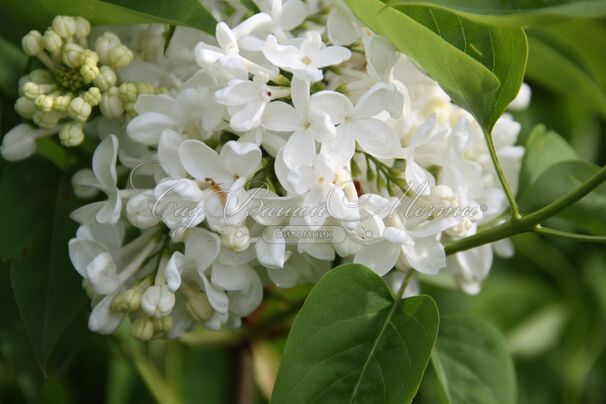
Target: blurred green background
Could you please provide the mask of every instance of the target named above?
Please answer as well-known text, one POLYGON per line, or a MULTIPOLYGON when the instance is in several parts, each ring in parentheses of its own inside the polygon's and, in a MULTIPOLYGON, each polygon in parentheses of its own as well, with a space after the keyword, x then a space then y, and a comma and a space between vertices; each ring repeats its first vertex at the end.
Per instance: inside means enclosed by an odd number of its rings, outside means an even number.
MULTIPOLYGON (((88 310, 83 290, 72 288, 70 293, 80 294, 78 314, 62 332, 56 346, 46 363, 39 363, 23 321, 30 313, 20 313, 14 297, 9 264, 0 264, 0 403, 133 403, 159 401, 166 403, 234 403, 238 394, 249 396, 259 403, 265 402, 285 339, 285 330, 258 333, 267 338, 261 343, 251 334, 233 336, 202 333, 182 341, 156 341, 145 343, 133 341, 125 330, 107 338, 88 332, 86 325, 88 310)), ((506 337, 516 363, 519 402, 536 404, 605 403, 606 398, 606 250, 603 245, 593 245, 527 234, 515 237, 516 256, 509 260, 496 260, 480 294, 472 297, 432 282, 422 284, 422 290, 435 298, 442 313, 464 312, 479 316, 499 328, 506 337)), ((606 163, 606 55, 602 43, 606 36, 606 23, 599 21, 572 20, 529 30, 530 50, 527 81, 532 86, 533 98, 529 110, 514 115, 523 124, 522 145, 537 122, 565 137, 581 157, 602 166, 606 163)), ((0 20, 0 68, 1 132, 5 132, 17 123, 12 108, 15 98, 16 80, 25 71, 27 62, 14 41, 28 28, 3 16, 0 20)), ((429 366, 416 403, 437 403, 435 376, 429 366)), ((66 265, 64 275, 75 285, 78 281, 76 272, 66 265)), ((553 220, 552 226, 575 231, 570 223, 553 220)), ((0 223, 1 232, 8 232, 7 223, 0 223)), ((289 318, 290 311, 285 309, 284 318, 289 318)), ((286 292, 285 302, 292 297, 286 292)), ((0 171, 6 164, 0 161, 0 171)))

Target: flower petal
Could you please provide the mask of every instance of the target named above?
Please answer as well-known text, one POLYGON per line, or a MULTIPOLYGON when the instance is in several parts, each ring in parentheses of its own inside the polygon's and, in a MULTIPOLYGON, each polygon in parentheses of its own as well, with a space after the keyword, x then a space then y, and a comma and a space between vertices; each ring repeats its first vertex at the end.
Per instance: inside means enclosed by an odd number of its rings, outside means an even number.
POLYGON ((419 272, 429 275, 437 275, 446 265, 446 257, 443 245, 434 237, 432 237, 415 239, 415 246, 402 246, 402 250, 407 260, 411 267, 419 272))
POLYGON ((247 132, 260 126, 266 106, 265 102, 261 100, 257 100, 249 103, 232 114, 230 121, 230 124, 233 130, 240 132, 247 132))
POLYGON ((197 140, 185 140, 179 148, 179 155, 182 164, 186 171, 195 178, 200 181, 206 181, 207 177, 218 183, 228 181, 233 181, 233 177, 224 169, 218 154, 206 144, 197 140))
POLYGON ((183 141, 184 137, 178 133, 170 129, 166 129, 162 134, 159 141, 158 150, 158 158, 164 171, 172 178, 182 178, 186 176, 186 172, 181 163, 178 150, 180 145, 183 141))
POLYGON ((364 265, 371 269, 380 276, 384 276, 386 274, 394 267, 400 254, 399 246, 386 241, 382 241, 362 248, 354 257, 354 263, 364 265))
POLYGON ((212 264, 211 279, 213 284, 221 288, 229 291, 246 290, 250 284, 252 268, 246 265, 236 266, 226 265, 216 262, 212 264))
POLYGON ((293 132, 303 128, 303 123, 296 111, 291 105, 281 101, 270 102, 266 107, 262 121, 263 128, 279 132, 293 132))
POLYGON ((95 151, 92 161, 92 168, 94 173, 100 184, 104 187, 106 191, 116 188, 117 175, 116 172, 116 166, 118 150, 118 141, 115 135, 110 135, 101 142, 95 151))
POLYGON ((229 168, 233 174, 241 178, 247 178, 253 175, 261 163, 262 154, 260 149, 256 144, 232 141, 228 141, 221 149, 220 157, 224 166, 229 168))
POLYGON ((157 145, 161 135, 164 130, 178 127, 179 123, 169 116, 155 112, 149 112, 139 115, 132 120, 131 120, 127 127, 127 133, 131 138, 140 143, 147 145, 157 145))
POLYGON ((219 254, 220 250, 220 240, 216 234, 204 229, 197 228, 192 230, 185 242, 185 255, 188 260, 194 260, 199 272, 205 270, 215 261, 219 254))
POLYGON ((113 294, 104 297, 100 302, 95 305, 89 318, 88 325, 89 329, 94 332, 105 335, 113 333, 118 327, 126 315, 112 311, 110 306, 115 295, 113 294))
POLYGON ((137 98, 135 105, 135 110, 139 115, 152 112, 159 113, 163 114, 167 116, 171 116, 175 100, 168 95, 164 94, 157 95, 149 94, 140 94, 137 98))
POLYGON ((367 152, 378 158, 392 158, 400 153, 402 149, 399 138, 393 129, 389 127, 386 123, 377 119, 369 118, 364 119, 359 119, 350 125, 353 135, 360 146, 367 152))
POLYGON ((288 167, 293 168, 300 166, 311 166, 316 155, 315 144, 313 137, 306 131, 297 131, 289 138, 283 150, 283 157, 288 167))
POLYGON ((333 91, 321 91, 311 95, 311 107, 316 110, 325 112, 330 116, 332 123, 336 125, 344 122, 345 118, 351 115, 354 110, 354 106, 348 97, 343 94, 333 91))

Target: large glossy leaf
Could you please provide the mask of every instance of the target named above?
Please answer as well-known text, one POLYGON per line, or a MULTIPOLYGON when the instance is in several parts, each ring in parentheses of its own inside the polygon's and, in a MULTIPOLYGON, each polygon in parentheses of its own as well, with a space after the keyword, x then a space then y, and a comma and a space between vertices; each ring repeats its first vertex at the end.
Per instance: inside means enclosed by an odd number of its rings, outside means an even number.
POLYGON ((559 162, 573 160, 577 160, 578 156, 572 148, 564 139, 553 131, 549 131, 542 125, 538 125, 533 130, 530 135, 526 146, 526 150, 520 175, 519 191, 520 195, 547 169, 551 166, 559 162))
POLYGON ((123 8, 141 13, 166 24, 180 25, 184 25, 196 28, 214 34, 215 31, 216 21, 208 11, 203 6, 201 1, 197 0, 173 0, 169 1, 163 0, 149 0, 142 2, 139 0, 103 0, 103 2, 114 4, 123 8))
POLYGON ((10 279, 9 264, 0 262, 0 311, 2 315, 3 325, 0 329, 0 357, 4 367, 14 379, 14 383, 18 385, 24 397, 33 402, 36 397, 37 392, 43 380, 38 364, 13 296, 10 279))
MULTIPOLYGON (((578 187, 587 179, 598 171, 599 167, 591 163, 580 160, 564 161, 553 165, 544 171, 519 198, 520 206, 524 211, 531 212, 545 206, 578 187)), ((606 183, 600 186, 582 199, 561 212, 556 216, 567 220, 579 228, 592 233, 600 235, 606 235, 606 183)))
POLYGON ((337 268, 325 275, 313 289, 296 319, 288 338, 271 403, 391 403, 395 404, 410 403, 416 393, 428 361, 438 328, 438 313, 434 301, 428 296, 411 297, 397 303, 383 280, 369 269, 359 265, 349 264, 337 268))
POLYGON ((215 21, 198 0, 173 0, 169 1, 155 0, 142 2, 125 0, 102 1, 98 0, 31 0, 25 8, 22 3, 15 1, 3 2, 0 22, 6 22, 10 29, 5 26, 0 27, 0 32, 11 35, 11 39, 16 40, 31 29, 43 29, 50 24, 53 18, 58 14, 73 15, 78 15, 88 19, 94 24, 104 24, 108 25, 131 24, 160 23, 189 26, 213 33, 215 29, 215 21))
POLYGON ((432 356, 432 362, 436 371, 442 390, 442 398, 444 403, 455 404, 463 403, 468 404, 514 404, 516 400, 516 388, 514 368, 504 340, 500 333, 493 327, 475 318, 462 315, 453 315, 442 318, 439 335, 432 356))
POLYGON ((597 17, 606 15, 606 3, 601 0, 514 0, 507 1, 499 0, 396 0, 388 2, 390 4, 427 5, 455 10, 463 15, 476 20, 492 23, 518 25, 525 25, 533 23, 543 23, 561 19, 567 17, 597 17))
POLYGON ((3 230, 0 234, 0 256, 3 261, 17 259, 23 255, 25 246, 32 236, 32 230, 45 218, 49 215, 48 207, 53 205, 55 194, 55 188, 59 180, 59 172, 50 163, 38 158, 16 163, 7 164, 0 180, 0 224, 3 230))
POLYGON ((478 120, 486 132, 490 132, 495 122, 509 104, 516 96, 523 79, 527 56, 527 44, 524 32, 520 28, 491 26, 469 20, 453 12, 440 8, 421 6, 400 5, 393 7, 387 6, 379 0, 345 0, 356 16, 374 31, 388 38, 398 49, 412 58, 434 79, 438 82, 457 104, 471 112, 478 120))
MULTIPOLYGON (((47 203, 43 212, 26 230, 30 234, 22 256, 13 262, 10 269, 13 292, 22 319, 42 371, 45 372, 55 353, 64 353, 68 347, 59 343, 66 340, 65 333, 78 314, 83 309, 87 299, 81 287, 81 280, 69 261, 67 246, 68 240, 75 235, 76 224, 69 219, 69 212, 76 208, 75 199, 70 198, 70 185, 68 176, 61 176, 49 184, 50 190, 46 190, 52 197, 45 196, 47 203)), ((43 176, 41 172, 33 172, 32 175, 43 176)), ((51 167, 47 171, 57 171, 51 167)), ((15 228, 24 225, 17 223, 15 228)))

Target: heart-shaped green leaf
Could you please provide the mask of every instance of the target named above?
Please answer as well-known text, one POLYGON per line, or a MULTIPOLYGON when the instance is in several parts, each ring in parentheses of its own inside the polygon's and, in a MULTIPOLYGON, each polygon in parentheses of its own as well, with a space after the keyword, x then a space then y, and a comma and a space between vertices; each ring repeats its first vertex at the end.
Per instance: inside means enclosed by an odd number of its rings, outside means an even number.
POLYGON ((436 305, 429 296, 418 296, 396 301, 382 279, 369 269, 359 265, 349 264, 334 269, 324 276, 312 290, 294 323, 288 339, 271 402, 276 404, 289 403, 391 403, 395 404, 410 403, 417 392, 435 340, 439 323, 436 305))

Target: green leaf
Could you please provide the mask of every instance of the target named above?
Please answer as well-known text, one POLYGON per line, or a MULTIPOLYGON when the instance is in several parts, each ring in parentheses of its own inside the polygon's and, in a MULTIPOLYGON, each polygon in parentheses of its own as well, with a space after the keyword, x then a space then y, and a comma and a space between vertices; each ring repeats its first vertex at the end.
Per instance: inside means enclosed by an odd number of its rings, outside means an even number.
POLYGON ((27 61, 27 57, 22 53, 21 49, 9 41, 5 38, 0 36, 0 54, 3 56, 0 59, 0 95, 5 100, 9 100, 16 96, 17 90, 17 84, 19 79, 24 72, 27 61))
MULTIPOLYGON (((525 212, 531 212, 545 206, 580 186, 587 179, 598 171, 599 167, 591 163, 580 160, 564 161, 553 165, 544 171, 536 179, 519 198, 520 206, 525 212)), ((559 213, 556 217, 563 218, 578 228, 594 234, 606 235, 606 183, 604 183, 582 199, 559 213)))
MULTIPOLYGON (((536 31, 529 32, 529 54, 527 70, 527 77, 533 82, 541 85, 566 96, 572 96, 577 101, 582 103, 606 116, 606 96, 604 92, 605 88, 602 83, 606 78, 598 79, 595 73, 596 66, 592 67, 582 53, 577 50, 576 46, 565 41, 561 38, 548 31, 536 31)), ((594 52, 599 52, 599 48, 595 48, 594 52)), ((606 70, 606 63, 602 68, 606 70)))
MULTIPOLYGON (((70 198, 70 185, 68 175, 59 176, 54 168, 47 169, 54 173, 55 180, 49 183, 50 189, 45 190, 51 195, 44 195, 46 205, 42 215, 26 229, 30 235, 23 256, 12 263, 10 271, 14 296, 25 327, 42 371, 46 372, 52 363, 69 348, 65 334, 75 318, 83 308, 87 299, 81 288, 81 280, 69 261, 67 242, 74 236, 77 226, 68 216, 71 211, 77 207, 74 198, 70 198)), ((43 176, 39 171, 31 174, 39 177, 43 176)))
POLYGON ((40 370, 18 310, 11 287, 9 264, 0 262, 0 306, 2 310, 2 318, 3 324, 0 328, 0 361, 12 377, 15 384, 19 386, 21 392, 30 402, 34 402, 43 380, 43 376, 40 370))
POLYGON ((516 400, 516 388, 514 368, 504 340, 500 333, 493 327, 475 318, 463 315, 452 315, 443 317, 440 326, 440 332, 432 356, 432 362, 436 371, 442 390, 444 403, 456 404, 460 403, 471 404, 514 404, 516 400))
POLYGON ((287 341, 271 403, 290 403, 410 403, 417 392, 437 333, 439 318, 434 300, 427 296, 418 296, 396 301, 382 279, 370 270, 360 265, 348 264, 332 270, 321 279, 311 291, 303 307, 295 320, 287 341))
POLYGON ((490 133, 495 122, 518 93, 524 74, 527 56, 527 44, 524 32, 521 28, 491 26, 469 20, 451 11, 436 7, 400 5, 390 8, 379 0, 345 0, 355 15, 373 30, 389 39, 397 49, 409 56, 425 70, 451 97, 456 103, 473 114, 479 122, 486 133, 490 133))
POLYGON ((521 194, 547 169, 551 166, 562 161, 573 160, 577 160, 578 156, 568 143, 560 136, 556 133, 552 131, 548 131, 543 125, 537 125, 533 130, 530 135, 526 145, 526 149, 520 174, 519 193, 521 194))
POLYGON ((606 15, 606 3, 601 0, 512 0, 508 1, 498 0, 398 0, 387 3, 392 4, 423 5, 441 7, 447 9, 454 10, 471 19, 496 24, 525 25, 535 23, 545 23, 560 20, 565 17, 598 17, 606 15))
POLYGON ((0 180, 0 225, 5 230, 0 233, 0 258, 5 261, 17 259, 23 255, 24 248, 32 236, 32 230, 49 214, 48 207, 53 205, 55 188, 59 180, 59 171, 49 163, 39 158, 33 158, 22 162, 7 164, 0 180))
POLYGON ((183 25, 197 28, 203 31, 214 34, 217 21, 212 16, 203 6, 199 0, 173 0, 169 1, 163 0, 148 0, 144 2, 137 0, 103 0, 103 2, 113 4, 126 9, 141 13, 158 22, 173 25, 183 25))
POLYGON ((152 0, 144 2, 132 0, 113 0, 109 1, 93 0, 31 0, 25 8, 21 2, 6 2, 2 6, 0 21, 9 24, 0 27, 0 31, 8 35, 16 41, 31 29, 44 30, 56 15, 78 15, 87 19, 93 24, 102 25, 140 24, 159 23, 190 26, 214 34, 216 22, 198 0, 173 0, 169 2, 161 0, 152 0), (5 30, 5 26, 13 28, 5 30))

